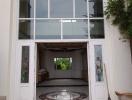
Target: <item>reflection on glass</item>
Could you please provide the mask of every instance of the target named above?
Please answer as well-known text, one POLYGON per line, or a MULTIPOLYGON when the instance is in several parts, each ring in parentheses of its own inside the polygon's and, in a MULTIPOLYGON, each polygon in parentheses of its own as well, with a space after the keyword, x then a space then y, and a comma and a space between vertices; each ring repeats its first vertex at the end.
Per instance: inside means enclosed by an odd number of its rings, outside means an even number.
POLYGON ((33 37, 33 31, 34 25, 32 20, 20 20, 19 23, 19 39, 32 39, 33 37))
POLYGON ((88 16, 93 17, 103 17, 103 0, 89 0, 89 13, 90 15, 88 16))
POLYGON ((37 20, 36 23, 36 31, 35 38, 38 39, 60 39, 61 37, 61 25, 60 20, 37 20))
POLYGON ((19 13, 19 17, 22 18, 30 18, 34 16, 34 0, 20 0, 20 7, 19 11, 20 9, 19 13))
POLYGON ((84 20, 62 20, 63 26, 63 38, 66 39, 88 39, 88 20, 86 19, 82 19, 84 20))
POLYGON ((81 18, 86 17, 87 17, 87 0, 75 0, 75 17, 81 18))
POLYGON ((29 46, 23 46, 22 49, 22 56, 21 69, 21 83, 28 83, 29 81, 29 46))
POLYGON ((100 45, 96 45, 94 46, 95 52, 95 60, 96 74, 96 81, 100 82, 104 80, 103 77, 103 67, 102 54, 102 46, 100 45))
POLYGON ((104 38, 104 21, 102 20, 90 20, 90 34, 91 38, 104 38))
POLYGON ((48 17, 48 0, 36 0, 36 17, 39 18, 44 18, 48 17))
POLYGON ((50 0, 50 5, 51 3, 50 8, 50 13, 51 17, 55 17, 53 18, 60 17, 61 19, 61 17, 65 18, 63 17, 71 17, 69 18, 73 17, 73 1, 71 0, 50 0))

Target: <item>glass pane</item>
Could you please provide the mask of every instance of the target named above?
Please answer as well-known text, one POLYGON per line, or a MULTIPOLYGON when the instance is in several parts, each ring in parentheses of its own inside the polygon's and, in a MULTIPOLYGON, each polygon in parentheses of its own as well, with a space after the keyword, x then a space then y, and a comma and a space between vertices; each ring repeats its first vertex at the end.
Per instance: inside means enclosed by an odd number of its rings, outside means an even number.
POLYGON ((94 46, 95 52, 95 60, 96 74, 96 81, 100 82, 104 80, 103 77, 103 67, 102 54, 102 46, 100 45, 96 45, 94 46))
POLYGON ((48 0, 36 0, 36 17, 41 18, 43 17, 44 18, 48 17, 48 0))
POLYGON ((90 20, 90 34, 91 38, 104 38, 104 21, 102 20, 90 20))
POLYGON ((73 1, 71 0, 50 0, 50 5, 51 3, 50 7, 51 13, 50 12, 51 17, 55 17, 54 18, 58 17, 62 18, 60 17, 71 17, 69 18, 73 17, 73 1))
POLYGON ((21 83, 28 83, 29 81, 29 46, 23 46, 22 49, 22 56, 21 69, 21 83))
POLYGON ((34 17, 34 0, 20 0, 20 9, 19 14, 20 18, 29 18, 34 17))
POLYGON ((60 39, 61 37, 61 25, 60 20, 37 20, 36 23, 36 33, 35 38, 38 39, 60 39))
POLYGON ((33 32, 34 28, 33 30, 34 26, 33 21, 31 20, 20 20, 19 23, 19 39, 32 39, 33 37, 33 32))
POLYGON ((88 20, 86 19, 82 19, 84 20, 62 20, 63 26, 63 38, 66 39, 88 39, 88 20))
POLYGON ((84 18, 82 17, 87 17, 87 0, 75 0, 75 17, 84 18))
POLYGON ((89 11, 90 17, 103 17, 103 0, 89 0, 89 11))

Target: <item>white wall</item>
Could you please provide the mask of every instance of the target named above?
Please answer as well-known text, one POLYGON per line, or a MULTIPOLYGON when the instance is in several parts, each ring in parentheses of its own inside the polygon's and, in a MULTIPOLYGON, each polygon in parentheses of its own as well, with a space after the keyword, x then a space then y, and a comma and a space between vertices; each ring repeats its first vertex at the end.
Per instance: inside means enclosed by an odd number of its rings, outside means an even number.
POLYGON ((117 26, 115 26, 111 25, 111 21, 110 20, 106 20, 108 21, 105 21, 105 30, 106 34, 105 51, 105 61, 107 69, 109 81, 109 86, 111 94, 112 100, 118 100, 116 94, 115 96, 115 91, 124 92, 132 92, 132 63, 130 49, 129 41, 123 42, 124 39, 120 39, 122 40, 119 39, 123 37, 121 36, 117 26))
POLYGON ((9 64, 8 66, 9 62, 9 41, 10 25, 10 4, 11 0, 0 0, 0 96, 6 96, 8 95, 9 83, 9 64))

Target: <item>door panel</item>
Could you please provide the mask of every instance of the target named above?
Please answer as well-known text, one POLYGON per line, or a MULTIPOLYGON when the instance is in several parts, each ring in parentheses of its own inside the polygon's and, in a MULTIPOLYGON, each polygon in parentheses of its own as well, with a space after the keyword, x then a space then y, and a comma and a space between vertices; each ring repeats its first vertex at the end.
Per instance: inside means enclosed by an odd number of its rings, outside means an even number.
POLYGON ((34 61, 35 63, 34 59, 35 61, 34 56, 35 52, 34 51, 34 44, 32 43, 19 43, 18 47, 18 51, 17 56, 18 54, 16 61, 17 64, 18 62, 17 67, 18 67, 16 71, 15 70, 16 74, 17 75, 18 75, 17 79, 18 83, 17 81, 18 85, 17 83, 18 95, 17 95, 18 100, 34 100, 34 84, 35 86, 34 82, 35 84, 34 80, 35 82, 34 78, 35 80, 34 75, 35 75, 34 72, 34 66, 35 68, 34 64, 35 66, 34 61))
POLYGON ((90 54, 89 52, 90 58, 89 57, 90 61, 90 68, 91 84, 91 90, 92 100, 107 100, 107 93, 106 82, 103 65, 104 61, 103 57, 104 59, 103 51, 104 53, 104 44, 103 44, 104 42, 100 40, 95 40, 97 41, 92 40, 94 41, 90 41, 89 46, 90 54))

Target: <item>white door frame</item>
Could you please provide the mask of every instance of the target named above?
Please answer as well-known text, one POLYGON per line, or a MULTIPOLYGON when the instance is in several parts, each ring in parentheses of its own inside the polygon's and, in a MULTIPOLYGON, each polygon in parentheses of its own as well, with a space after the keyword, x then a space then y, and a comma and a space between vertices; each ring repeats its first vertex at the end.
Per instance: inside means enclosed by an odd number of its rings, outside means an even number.
MULTIPOLYGON (((93 95, 95 92, 94 88, 92 84, 94 84, 95 83, 93 79, 94 79, 94 75, 91 73, 94 72, 92 67, 94 67, 94 65, 92 61, 94 60, 93 49, 91 49, 94 44, 103 44, 104 42, 104 40, 90 40, 88 41, 80 41, 80 43, 87 43, 87 52, 88 68, 88 72, 89 88, 89 99, 92 100, 97 100, 99 99, 95 99, 94 95, 93 95)), ((33 64, 32 67, 33 67, 31 76, 32 76, 34 81, 33 82, 32 88, 33 94, 32 92, 33 98, 33 100, 36 100, 36 73, 37 57, 37 43, 40 43, 37 41, 38 42, 32 41, 22 41, 17 43, 18 45, 17 44, 18 53, 15 54, 17 54, 16 59, 17 65, 16 66, 15 71, 21 70, 20 69, 20 67, 16 67, 19 66, 20 66, 20 62, 17 62, 19 58, 20 60, 21 54, 19 48, 20 46, 25 45, 30 45, 32 48, 31 47, 33 56, 32 58, 33 58, 31 62, 33 64)), ((20 94, 19 93, 20 90, 16 88, 20 85, 19 81, 20 83, 20 71, 15 77, 15 81, 16 79, 15 84, 16 84, 15 87, 16 85, 15 92, 15 100, 20 100, 19 97, 20 94)), ((75 43, 79 41, 58 41, 56 42, 67 43, 73 42, 75 43)), ((53 42, 47 42, 50 43, 55 43, 55 41, 53 42)), ((102 53, 104 57, 104 52, 102 52, 102 53)), ((43 43, 48 43, 44 41, 43 43)), ((101 99, 99 100, 103 100, 105 99, 101 99)), ((23 86, 25 86, 24 84, 23 86)), ((42 44, 42 41, 41 42, 42 44)))
POLYGON ((90 65, 89 66, 90 70, 89 68, 90 76, 90 86, 91 90, 90 88, 91 92, 90 92, 91 94, 91 99, 89 100, 106 100, 107 98, 107 90, 106 83, 106 79, 104 71, 104 61, 105 61, 104 57, 105 59, 104 55, 105 57, 104 52, 104 40, 91 40, 89 43, 89 53, 90 51, 89 56, 90 57, 89 60, 90 60, 89 63, 90 65), (96 79, 96 71, 95 67, 96 69, 95 64, 95 50, 94 46, 96 45, 101 45, 102 49, 102 60, 103 74, 103 81, 98 82, 96 79))
POLYGON ((16 48, 17 48, 16 57, 16 65, 14 73, 15 71, 15 95, 14 93, 15 97, 14 100, 28 100, 26 99, 31 100, 35 99, 34 98, 34 82, 35 84, 34 79, 34 68, 35 68, 34 64, 35 66, 34 62, 35 58, 34 60, 35 57, 34 52, 35 54, 34 49, 34 42, 30 41, 25 41, 27 42, 18 42, 16 48), (22 46, 28 46, 29 48, 29 82, 27 83, 21 83, 21 68, 22 52, 22 46))

